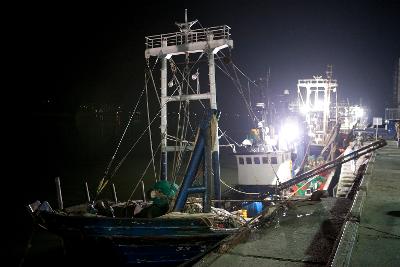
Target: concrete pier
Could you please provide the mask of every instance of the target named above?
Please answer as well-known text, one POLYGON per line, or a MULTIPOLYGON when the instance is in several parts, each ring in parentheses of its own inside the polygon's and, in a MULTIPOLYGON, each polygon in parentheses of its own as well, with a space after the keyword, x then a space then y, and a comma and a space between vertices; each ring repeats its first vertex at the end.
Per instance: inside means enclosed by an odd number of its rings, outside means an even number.
POLYGON ((281 266, 400 266, 400 150, 393 141, 388 141, 388 145, 372 153, 371 158, 356 193, 350 198, 333 197, 323 198, 319 201, 293 201, 269 223, 260 225, 237 236, 234 242, 226 241, 213 250, 196 261, 195 266, 281 266))
POLYGON ((352 219, 346 223, 332 266, 400 266, 400 150, 394 141, 388 141, 388 145, 385 147, 376 151, 369 165, 359 190, 355 198, 354 203, 350 212, 352 219))

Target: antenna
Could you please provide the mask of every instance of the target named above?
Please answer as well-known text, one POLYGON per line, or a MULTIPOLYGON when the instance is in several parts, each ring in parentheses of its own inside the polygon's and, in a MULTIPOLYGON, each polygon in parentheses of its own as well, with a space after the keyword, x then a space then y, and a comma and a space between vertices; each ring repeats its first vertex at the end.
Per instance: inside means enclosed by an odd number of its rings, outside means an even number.
POLYGON ((327 67, 326 75, 328 80, 331 80, 333 76, 333 72, 332 68, 333 68, 331 64, 328 64, 327 67))
POLYGON ((190 21, 188 23, 187 13, 187 9, 185 9, 185 22, 183 23, 179 23, 175 22, 175 24, 179 27, 180 31, 184 33, 187 37, 187 34, 189 34, 191 30, 190 28, 196 23, 198 22, 198 20, 190 21))

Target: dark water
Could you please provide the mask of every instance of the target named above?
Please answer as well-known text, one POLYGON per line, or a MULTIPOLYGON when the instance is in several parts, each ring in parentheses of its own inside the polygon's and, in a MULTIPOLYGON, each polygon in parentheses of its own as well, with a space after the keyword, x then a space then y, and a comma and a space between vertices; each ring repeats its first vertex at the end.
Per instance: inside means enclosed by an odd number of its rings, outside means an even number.
MULTIPOLYGON (((99 183, 116 148, 128 119, 128 115, 122 116, 119 121, 113 113, 105 115, 101 118, 90 112, 78 112, 69 114, 51 113, 38 113, 28 115, 26 122, 26 132, 22 133, 23 138, 19 138, 21 147, 19 168, 15 172, 16 176, 11 178, 11 183, 8 189, 12 190, 14 198, 11 206, 7 208, 11 210, 10 243, 12 262, 21 266, 51 265, 56 261, 63 259, 62 241, 57 237, 37 228, 33 228, 32 220, 25 206, 37 200, 43 201, 47 200, 53 208, 57 206, 56 192, 54 178, 60 177, 64 203, 64 207, 85 202, 84 182, 88 183, 92 198, 99 183)), ((126 159, 113 179, 119 200, 125 200, 129 198, 151 157, 147 132, 126 159)), ((146 127, 146 118, 140 118, 127 130, 126 139, 121 145, 115 163, 119 162, 146 127)), ((234 181, 236 173, 234 158, 230 149, 221 148, 221 176, 226 178, 227 182, 234 181)), ((153 168, 151 167, 144 177, 145 188, 149 188, 155 182, 153 168)), ((153 144, 156 149, 160 139, 157 126, 153 128, 153 144)), ((101 195, 106 198, 112 198, 112 193, 109 186, 101 195)), ((138 188, 132 198, 137 199, 141 197, 141 192, 138 188)), ((159 168, 158 154, 155 156, 155 165, 157 173, 159 168)), ((173 162, 173 154, 169 160, 173 162)), ((115 164, 109 169, 113 171, 115 164)))

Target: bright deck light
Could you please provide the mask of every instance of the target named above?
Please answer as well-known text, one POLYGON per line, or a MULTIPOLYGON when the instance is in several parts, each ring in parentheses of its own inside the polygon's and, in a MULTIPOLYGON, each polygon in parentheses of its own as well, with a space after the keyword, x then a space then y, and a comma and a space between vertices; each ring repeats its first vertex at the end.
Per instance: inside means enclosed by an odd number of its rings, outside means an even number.
POLYGON ((324 102, 320 100, 317 100, 314 105, 314 110, 316 110, 320 111, 324 110, 324 102))
POLYGON ((355 110, 355 114, 357 118, 360 118, 364 116, 364 112, 363 108, 359 107, 356 107, 355 110))
POLYGON ((309 109, 307 105, 302 105, 300 108, 300 112, 304 115, 306 115, 309 111, 309 109))
POLYGON ((299 137, 300 133, 299 129, 298 124, 292 121, 287 121, 282 127, 280 132, 280 136, 286 141, 288 142, 292 142, 299 137))

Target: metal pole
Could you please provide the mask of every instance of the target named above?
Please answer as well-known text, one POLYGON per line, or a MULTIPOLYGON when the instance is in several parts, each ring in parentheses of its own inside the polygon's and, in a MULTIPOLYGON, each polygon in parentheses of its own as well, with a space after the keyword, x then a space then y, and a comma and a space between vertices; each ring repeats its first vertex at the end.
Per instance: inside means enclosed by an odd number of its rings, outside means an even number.
POLYGON ((204 152, 205 143, 205 139, 204 134, 200 133, 193 152, 184 178, 177 197, 175 202, 174 211, 180 212, 183 208, 186 202, 188 193, 189 193, 189 189, 198 170, 198 168, 203 158, 204 152))
POLYGON ((57 194, 58 206, 61 211, 63 208, 63 203, 61 190, 60 179, 61 178, 57 177, 55 179, 57 194))
POLYGON ((142 198, 143 202, 146 202, 146 197, 145 188, 143 180, 141 181, 142 193, 142 198))
MULTIPOLYGON (((212 142, 212 138, 210 134, 210 132, 211 128, 207 128, 206 133, 207 134, 203 137, 206 139, 206 143, 204 149, 204 161, 203 159, 204 165, 204 187, 206 188, 203 199, 204 200, 203 211, 205 213, 211 212, 211 192, 213 173, 213 163, 212 152, 211 147, 214 145, 210 142, 212 142)), ((215 203, 216 205, 220 206, 220 203, 215 203)), ((215 180, 215 172, 214 174, 214 182, 215 180)))
MULTIPOLYGON (((161 169, 160 180, 167 180, 167 58, 166 56, 161 59, 161 128, 160 126, 161 134, 161 169)), ((163 41, 163 45, 167 46, 166 41, 163 41)))
POLYGON ((200 86, 199 79, 199 75, 198 68, 196 73, 197 75, 197 80, 196 78, 197 82, 197 94, 200 94, 200 86))
POLYGON ((113 192, 114 202, 117 203, 118 202, 115 186, 113 182, 112 186, 113 192))
MULTIPOLYGON (((216 92, 215 72, 215 68, 214 55, 213 51, 209 51, 208 54, 209 75, 210 93, 210 105, 211 109, 217 109, 216 92)), ((212 41, 212 37, 209 37, 209 41, 211 39, 212 41)))
MULTIPOLYGON (((212 120, 214 120, 215 124, 215 132, 211 134, 215 136, 214 140, 214 144, 212 144, 212 167, 214 175, 214 197, 217 201, 221 199, 220 175, 219 152, 218 128, 218 119, 216 118, 212 120)), ((215 113, 217 109, 216 88, 215 75, 214 51, 208 51, 209 78, 210 90, 210 107, 215 113)), ((209 35, 207 39, 211 40, 213 39, 213 35, 209 35)), ((216 207, 220 207, 220 202, 216 202, 216 207)))
POLYGON ((90 203, 91 202, 89 189, 88 186, 87 182, 85 182, 85 186, 86 194, 87 202, 90 203))

